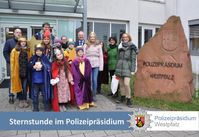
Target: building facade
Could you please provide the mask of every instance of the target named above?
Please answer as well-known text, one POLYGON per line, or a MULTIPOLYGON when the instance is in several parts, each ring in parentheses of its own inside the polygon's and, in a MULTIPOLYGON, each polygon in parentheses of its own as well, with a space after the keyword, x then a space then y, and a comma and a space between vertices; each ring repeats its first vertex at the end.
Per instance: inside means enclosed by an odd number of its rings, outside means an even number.
MULTIPOLYGON (((138 0, 87 0, 87 31, 88 33, 92 31, 96 32, 98 38, 106 43, 107 43, 110 36, 114 36, 120 39, 120 33, 124 32, 124 31, 131 34, 134 43, 140 48, 153 36, 166 21, 171 15, 176 15, 181 17, 181 18, 192 56, 193 72, 195 73, 199 73, 199 65, 198 61, 199 49, 199 15, 196 13, 199 13, 199 8, 196 6, 199 5, 199 1, 197 0, 138 0)), ((37 32, 41 30, 41 24, 44 22, 48 22, 51 24, 52 30, 55 35, 59 37, 65 35, 70 38, 76 39, 77 32, 82 29, 83 24, 82 21, 82 17, 78 14, 74 13, 48 12, 42 12, 30 10, 24 10, 2 9, 0 8, 0 53, 2 53, 3 47, 6 40, 12 36, 13 32, 13 28, 18 27, 22 29, 23 34, 29 39, 37 32)), ((0 54, 0 67, 0 81, 8 77, 6 73, 6 64, 2 54, 0 54)), ((62 0, 55 0, 55 2, 58 1, 60 2, 62 0)))

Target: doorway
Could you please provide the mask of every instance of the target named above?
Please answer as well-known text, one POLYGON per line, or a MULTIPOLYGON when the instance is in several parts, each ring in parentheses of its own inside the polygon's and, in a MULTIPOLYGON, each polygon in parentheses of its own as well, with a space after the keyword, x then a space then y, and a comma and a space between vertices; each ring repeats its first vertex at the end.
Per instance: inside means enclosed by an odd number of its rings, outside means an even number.
POLYGON ((1 52, 0 56, 1 60, 0 61, 0 84, 4 79, 8 79, 10 78, 10 74, 7 68, 8 68, 8 67, 6 63, 5 59, 3 55, 3 50, 5 43, 8 39, 13 38, 14 34, 14 29, 16 28, 20 28, 22 31, 22 35, 28 38, 29 38, 31 34, 31 30, 28 26, 20 25, 8 25, 4 24, 6 25, 1 25, 0 34, 0 41, 1 39, 0 46, 0 54, 1 52))

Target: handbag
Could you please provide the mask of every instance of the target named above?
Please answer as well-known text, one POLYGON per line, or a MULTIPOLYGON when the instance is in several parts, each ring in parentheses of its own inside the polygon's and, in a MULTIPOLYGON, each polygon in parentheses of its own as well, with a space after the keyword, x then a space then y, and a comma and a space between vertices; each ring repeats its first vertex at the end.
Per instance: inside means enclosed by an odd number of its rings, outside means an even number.
POLYGON ((111 90, 114 95, 117 91, 119 83, 119 79, 120 79, 118 76, 114 75, 112 77, 111 86, 111 90))

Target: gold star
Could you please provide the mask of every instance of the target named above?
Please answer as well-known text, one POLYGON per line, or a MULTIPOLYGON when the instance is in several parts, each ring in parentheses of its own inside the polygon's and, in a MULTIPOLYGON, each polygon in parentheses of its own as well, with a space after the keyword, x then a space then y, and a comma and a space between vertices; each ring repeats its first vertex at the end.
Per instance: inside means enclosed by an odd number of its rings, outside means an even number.
POLYGON ((28 41, 28 45, 29 45, 32 53, 34 54, 34 51, 35 45, 39 44, 43 41, 41 40, 36 40, 36 39, 33 35, 32 38, 28 41))

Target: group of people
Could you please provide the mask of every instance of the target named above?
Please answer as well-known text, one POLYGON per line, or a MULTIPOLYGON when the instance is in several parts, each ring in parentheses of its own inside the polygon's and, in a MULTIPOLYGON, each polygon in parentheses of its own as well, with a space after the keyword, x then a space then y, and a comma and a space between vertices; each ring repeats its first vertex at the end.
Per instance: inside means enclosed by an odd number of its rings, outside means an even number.
MULTIPOLYGON (((126 101, 127 106, 132 107, 131 98, 130 79, 132 75, 136 70, 136 58, 137 48, 132 42, 130 35, 126 33, 122 34, 120 45, 117 45, 117 40, 114 36, 109 38, 109 45, 104 45, 102 41, 97 40, 97 35, 93 32, 89 33, 88 40, 84 40, 84 34, 82 31, 78 32, 78 39, 75 43, 72 39, 68 39, 67 36, 62 36, 61 39, 55 37, 51 32, 49 23, 45 23, 42 25, 43 29, 41 31, 35 34, 35 38, 42 41, 33 47, 28 46, 27 40, 22 34, 21 30, 18 28, 14 30, 14 37, 6 41, 3 53, 7 63, 8 71, 10 74, 9 104, 14 104, 14 99, 15 93, 19 101, 19 107, 24 108, 28 107, 27 96, 29 96, 32 100, 33 111, 39 111, 39 96, 42 94, 45 111, 50 111, 51 109, 56 112, 62 111, 66 111, 66 105, 69 104, 77 105, 80 110, 87 109, 91 107, 96 107, 95 102, 97 101, 96 94, 101 92, 101 84, 104 79, 108 85, 109 82, 108 76, 104 75, 109 73, 111 79, 113 75, 120 77, 120 86, 119 86, 121 97, 117 102, 122 102, 126 101)), ((108 94, 112 96, 112 93, 108 94)))

